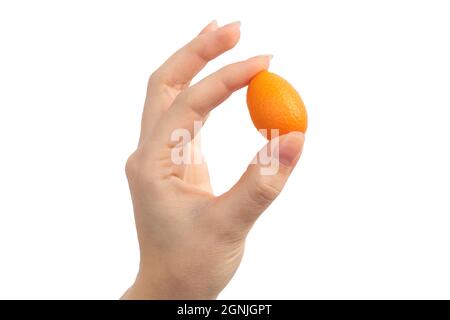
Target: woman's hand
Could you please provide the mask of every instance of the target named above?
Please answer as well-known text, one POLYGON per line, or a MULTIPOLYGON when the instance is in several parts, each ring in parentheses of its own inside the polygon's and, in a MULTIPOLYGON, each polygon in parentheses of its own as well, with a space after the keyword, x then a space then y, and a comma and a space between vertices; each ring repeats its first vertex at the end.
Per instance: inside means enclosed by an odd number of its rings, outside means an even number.
POLYGON ((303 134, 298 132, 290 133, 272 141, 269 147, 274 149, 270 161, 277 164, 277 171, 273 174, 264 174, 262 169, 265 165, 261 164, 257 157, 234 187, 224 194, 217 197, 212 194, 207 165, 202 161, 184 162, 174 161, 174 157, 189 146, 194 159, 203 159, 199 155, 195 141, 195 124, 206 120, 208 113, 226 99, 235 91, 247 85, 252 77, 269 66, 270 56, 260 56, 226 66, 190 87, 190 81, 208 62, 237 45, 240 34, 240 23, 233 23, 219 28, 213 21, 193 40, 170 57, 149 79, 147 96, 143 113, 140 140, 137 149, 129 158, 126 165, 126 172, 131 192, 140 247, 141 262, 139 272, 135 282, 122 297, 128 299, 214 299, 229 282, 240 263, 244 250, 245 238, 257 218, 279 194, 300 156, 304 140, 303 134), (186 144, 174 140, 178 133, 188 133, 192 140, 186 144))

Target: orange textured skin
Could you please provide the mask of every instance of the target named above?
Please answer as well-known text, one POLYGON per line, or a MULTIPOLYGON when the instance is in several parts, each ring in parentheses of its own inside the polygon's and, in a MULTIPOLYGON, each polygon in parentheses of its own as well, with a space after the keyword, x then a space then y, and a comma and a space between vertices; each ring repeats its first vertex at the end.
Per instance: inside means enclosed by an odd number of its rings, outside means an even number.
POLYGON ((279 129, 279 136, 292 131, 299 131, 305 133, 307 128, 307 113, 303 101, 298 93, 286 80, 275 74, 267 71, 263 71, 256 75, 251 81, 248 87, 247 94, 247 103, 252 121, 258 130, 267 129, 267 138, 271 140, 270 129, 279 129))

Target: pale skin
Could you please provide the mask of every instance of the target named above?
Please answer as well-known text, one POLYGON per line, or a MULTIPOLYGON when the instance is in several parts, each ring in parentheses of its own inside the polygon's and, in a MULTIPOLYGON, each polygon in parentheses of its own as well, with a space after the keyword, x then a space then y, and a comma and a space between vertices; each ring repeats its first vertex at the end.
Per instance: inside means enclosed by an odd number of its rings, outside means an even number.
POLYGON ((240 23, 236 22, 220 27, 213 21, 205 27, 199 35, 169 58, 165 63, 150 76, 142 119, 141 132, 137 149, 129 158, 126 165, 126 172, 131 193, 140 248, 140 265, 136 280, 124 294, 122 299, 215 299, 231 279, 238 267, 244 252, 246 236, 261 213, 268 207, 281 191, 297 162, 303 149, 304 135, 299 132, 293 132, 279 137, 278 153, 279 171, 273 175, 261 175, 261 163, 251 163, 240 180, 227 192, 218 196, 212 194, 207 164, 174 164, 171 158, 171 152, 176 143, 171 138, 172 131, 181 128, 186 129, 194 135, 194 121, 206 121, 208 114, 225 100, 235 91, 247 86, 253 76, 269 67, 270 56, 262 55, 226 66, 195 84, 190 84, 193 77, 211 60, 231 49, 238 43, 240 35, 240 23))

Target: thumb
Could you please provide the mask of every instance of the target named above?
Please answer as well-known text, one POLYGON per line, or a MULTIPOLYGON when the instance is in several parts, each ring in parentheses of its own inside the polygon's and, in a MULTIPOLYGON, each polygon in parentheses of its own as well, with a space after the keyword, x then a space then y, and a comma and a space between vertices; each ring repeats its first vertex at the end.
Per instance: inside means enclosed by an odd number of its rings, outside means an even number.
POLYGON ((271 140, 257 155, 249 166, 247 170, 237 183, 227 192, 218 198, 218 202, 222 207, 220 211, 226 215, 225 219, 230 219, 233 225, 237 224, 249 229, 259 216, 273 201, 281 191, 295 166, 302 152, 304 141, 304 135, 300 132, 291 132, 287 134, 271 140), (270 156, 267 156, 268 150, 272 151, 270 156))

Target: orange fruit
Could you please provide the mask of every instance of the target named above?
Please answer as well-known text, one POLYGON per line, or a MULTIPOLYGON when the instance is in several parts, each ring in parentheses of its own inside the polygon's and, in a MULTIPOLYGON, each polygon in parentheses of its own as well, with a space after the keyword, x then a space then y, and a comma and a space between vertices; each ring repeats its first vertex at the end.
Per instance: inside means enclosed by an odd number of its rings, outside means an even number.
POLYGON ((303 102, 297 91, 283 78, 273 73, 266 71, 262 71, 251 80, 247 90, 247 103, 251 118, 255 126, 258 130, 267 129, 267 138, 271 140, 271 129, 279 129, 279 136, 292 131, 300 131, 305 133, 307 126, 307 113, 303 102))

